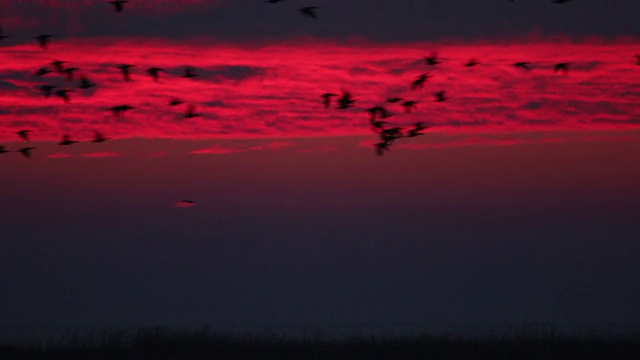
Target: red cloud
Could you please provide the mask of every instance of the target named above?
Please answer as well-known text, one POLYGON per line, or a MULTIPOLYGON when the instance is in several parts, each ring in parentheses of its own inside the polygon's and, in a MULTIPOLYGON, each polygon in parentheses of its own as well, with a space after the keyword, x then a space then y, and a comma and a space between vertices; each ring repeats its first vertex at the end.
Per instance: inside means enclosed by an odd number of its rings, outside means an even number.
MULTIPOLYGON (((390 126, 408 127, 417 122, 433 125, 429 131, 452 134, 502 134, 545 131, 615 131, 639 128, 640 121, 640 69, 633 61, 638 42, 603 43, 457 44, 376 44, 340 45, 324 41, 261 44, 259 48, 221 44, 210 41, 179 43, 156 40, 91 39, 55 43, 55 53, 44 53, 33 44, 5 47, 0 54, 1 121, 4 126, 0 138, 5 141, 18 140, 13 133, 24 128, 34 129, 34 139, 56 140, 61 133, 70 133, 79 138, 89 137, 96 129, 113 138, 132 138, 232 139, 372 135, 366 108, 383 104, 395 115, 387 119, 390 126), (54 59, 69 61, 65 66, 78 67, 77 75, 85 76, 98 85, 84 91, 54 72, 40 78, 32 74, 36 69, 47 66, 54 59), (326 92, 340 93, 344 89, 353 91, 356 106, 347 110, 325 109, 319 96, 326 92), (46 100, 35 88, 43 83, 71 89, 69 105, 54 94, 46 100), (384 104, 385 99, 397 96, 417 101, 416 111, 406 114, 399 104, 384 104), (422 59, 429 51, 424 49, 438 49, 444 62, 436 67, 427 67, 422 59), (410 83, 424 71, 432 74, 423 89, 411 90, 410 83), (133 64, 130 82, 125 82, 116 65, 125 63, 133 64), (554 74, 553 65, 559 62, 571 62, 569 75, 554 74), (107 108, 124 104, 135 108, 115 117, 107 108), (153 66, 164 68, 157 83, 144 71, 153 66), (438 104, 432 93, 445 89, 450 100, 438 104), (194 67, 198 76, 189 79, 181 77, 186 65, 194 67), (531 72, 511 66, 516 61, 530 61, 531 72), (473 56, 482 63, 470 69, 462 65, 473 56), (185 117, 188 104, 195 104, 195 117, 185 117), (187 103, 173 107, 167 104, 176 96, 187 103)), ((197 153, 225 153, 251 150, 214 148, 193 151, 197 153)))

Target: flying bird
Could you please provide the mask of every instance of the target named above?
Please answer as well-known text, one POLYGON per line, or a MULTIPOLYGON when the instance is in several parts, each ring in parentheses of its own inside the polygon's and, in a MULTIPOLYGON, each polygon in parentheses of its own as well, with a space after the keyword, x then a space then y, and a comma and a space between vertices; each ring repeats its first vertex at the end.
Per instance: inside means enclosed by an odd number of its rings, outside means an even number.
POLYGON ((27 158, 31 158, 31 151, 36 148, 32 147, 26 147, 18 150, 18 152, 22 154, 23 156, 27 158))
POLYGON ((132 109, 136 109, 134 107, 126 104, 122 105, 115 106, 108 108, 114 115, 114 116, 118 117, 125 113, 127 111, 132 109))
POLYGON ((417 101, 410 100, 402 102, 402 106, 404 107, 405 111, 405 113, 411 113, 415 110, 417 110, 416 103, 417 105, 417 101))
POLYGON ((513 64, 514 67, 523 69, 529 71, 530 69, 528 65, 531 64, 528 62, 517 62, 513 64))
POLYGON ((16 132, 16 134, 24 141, 29 141, 29 133, 33 131, 29 130, 21 130, 16 132))
POLYGON ((99 143, 109 140, 110 138, 104 136, 101 132, 97 131, 94 131, 94 139, 90 142, 99 143))
POLYGON ((67 89, 61 89, 56 91, 56 95, 63 99, 65 103, 69 104, 70 102, 70 96, 67 94, 73 90, 67 89))
POLYGON ((124 81, 131 81, 130 74, 130 69, 136 65, 124 64, 123 64, 116 66, 120 69, 124 79, 124 81))
POLYGON ((72 81, 74 78, 73 73, 79 70, 77 67, 70 67, 63 70, 67 77, 67 80, 72 81))
POLYGON ((352 94, 348 91, 343 91, 342 96, 337 100, 338 104, 337 109, 346 109, 354 106, 355 101, 352 96, 352 94))
POLYGON ((54 60, 49 64, 55 67, 58 73, 63 73, 64 71, 64 64, 68 62, 65 61, 57 60, 54 60))
POLYGON ((443 102, 447 100, 449 98, 447 97, 446 96, 446 91, 442 90, 435 93, 434 94, 435 98, 436 96, 436 102, 443 102))
POLYGON ((50 40, 53 36, 49 34, 43 34, 35 37, 33 38, 37 40, 39 45, 43 50, 47 50, 48 49, 48 45, 50 40))
POLYGON ((77 86, 81 89, 88 89, 96 86, 96 84, 89 80, 87 77, 83 76, 84 77, 81 77, 79 86, 77 86))
POLYGON ((567 75, 569 70, 569 67, 570 63, 562 62, 564 63, 559 63, 554 66, 554 73, 557 73, 558 71, 562 71, 564 75, 567 75))
POLYGON ((323 98, 323 103, 325 107, 325 108, 329 108, 331 104, 331 97, 334 97, 338 95, 334 93, 325 93, 320 96, 323 98))
POLYGON ((184 101, 177 98, 173 98, 168 104, 170 106, 176 106, 180 105, 184 103, 184 101))
POLYGON ((65 146, 74 144, 78 142, 79 141, 72 140, 70 139, 70 135, 66 134, 62 136, 61 140, 58 144, 58 145, 65 146))
POLYGON ((299 10, 302 15, 306 17, 309 17, 314 19, 318 19, 316 11, 319 8, 315 6, 310 6, 312 7, 304 7, 300 9, 299 10))
POLYGON ((480 63, 477 59, 473 58, 468 61, 468 62, 463 65, 466 67, 473 67, 479 65, 480 63))
POLYGON ((164 69, 163 68, 155 67, 151 67, 146 70, 148 74, 152 77, 155 82, 157 82, 159 79, 159 72, 164 71, 164 69))
POLYGON ((424 87, 424 83, 431 77, 428 73, 426 73, 419 75, 412 83, 411 87, 415 90, 415 89, 422 88, 424 87))
POLYGON ((37 86, 38 90, 42 92, 45 98, 49 98, 51 95, 52 91, 55 87, 55 86, 47 84, 37 86))
POLYGON ((410 129, 406 137, 414 137, 422 135, 424 135, 421 131, 427 128, 428 128, 428 126, 424 126, 422 122, 418 122, 414 124, 414 128, 410 129))
POLYGON ((188 119, 196 117, 201 116, 201 114, 195 112, 195 105, 191 104, 192 105, 189 105, 184 115, 184 118, 188 119))
POLYGON ((111 3, 114 7, 114 11, 118 13, 123 11, 124 7, 124 4, 128 2, 129 1, 123 0, 117 0, 115 1, 110 1, 110 5, 111 3))
POLYGON ((441 62, 437 52, 432 52, 431 56, 426 56, 424 57, 426 65, 433 66, 440 64, 441 62))

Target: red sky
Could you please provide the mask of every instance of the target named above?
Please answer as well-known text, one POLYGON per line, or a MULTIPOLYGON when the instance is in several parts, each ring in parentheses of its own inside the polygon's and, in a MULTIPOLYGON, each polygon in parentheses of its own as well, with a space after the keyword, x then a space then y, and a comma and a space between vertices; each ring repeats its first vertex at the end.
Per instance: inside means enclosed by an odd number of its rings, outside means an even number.
POLYGON ((418 110, 412 114, 404 114, 400 105, 387 105, 395 114, 390 125, 408 126, 420 120, 434 127, 429 131, 450 134, 503 134, 545 131, 623 131, 637 129, 640 122, 640 69, 633 61, 638 42, 623 39, 615 43, 592 42, 570 43, 561 40, 529 43, 461 44, 430 43, 378 44, 369 42, 339 43, 309 38, 287 42, 234 45, 203 40, 184 43, 144 39, 117 40, 105 39, 52 41, 49 51, 40 50, 35 43, 4 47, 0 55, 2 129, 0 139, 5 142, 16 140, 15 131, 32 128, 34 140, 55 140, 67 133, 80 140, 90 138, 94 129, 116 138, 269 138, 371 134, 365 109, 384 104, 385 99, 396 96, 418 101, 418 110), (45 67, 53 60, 69 61, 65 67, 79 67, 78 75, 85 75, 99 86, 91 90, 82 90, 55 72, 41 77, 33 75, 38 68, 45 67), (325 92, 339 93, 344 89, 351 91, 357 100, 356 107, 346 110, 324 109, 319 95, 325 92), (65 104, 57 95, 45 100, 36 87, 43 83, 71 89, 71 104, 65 104), (171 107, 167 105, 173 96, 195 105, 200 117, 184 120, 185 105, 171 107), (424 71, 433 76, 423 89, 411 90, 410 83, 424 71), (127 103, 136 107, 119 118, 112 115, 106 108, 127 103), (131 82, 124 82, 116 66, 123 63, 134 64, 131 82), (437 50, 444 62, 436 67, 425 66, 422 58, 437 50), (144 70, 153 66, 165 68, 158 83, 154 83, 144 70), (553 65, 559 62, 571 62, 569 75, 553 74, 553 65), (199 77, 191 79, 179 77, 186 65, 195 67, 199 77), (433 92, 445 90, 451 99, 443 103, 434 102, 433 92), (531 72, 511 67, 516 61, 531 61, 531 72), (469 68, 461 66, 473 56, 481 61, 480 66, 469 68))

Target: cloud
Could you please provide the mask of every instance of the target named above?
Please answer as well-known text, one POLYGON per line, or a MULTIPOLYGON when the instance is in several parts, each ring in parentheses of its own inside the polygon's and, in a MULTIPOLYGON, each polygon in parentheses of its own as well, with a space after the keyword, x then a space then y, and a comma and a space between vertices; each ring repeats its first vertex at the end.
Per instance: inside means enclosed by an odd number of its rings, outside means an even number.
MULTIPOLYGON (((98 130, 113 138, 256 139, 366 135, 371 134, 366 109, 375 105, 385 105, 395 115, 387 119, 390 126, 406 127, 420 121, 433 126, 438 132, 475 134, 550 131, 613 131, 639 128, 640 72, 632 57, 638 46, 633 42, 607 43, 565 43, 427 44, 361 43, 348 45, 318 40, 269 42, 256 46, 222 44, 212 40, 177 42, 158 39, 133 39, 101 38, 61 41, 56 45, 55 58, 68 61, 65 66, 79 67, 78 75, 85 76, 98 85, 89 91, 78 89, 78 80, 70 81, 54 72, 43 78, 32 76, 35 70, 50 63, 53 57, 32 45, 5 46, 0 56, 0 73, 12 75, 0 87, 2 91, 0 121, 6 125, 0 135, 0 140, 15 140, 14 132, 27 126, 36 129, 39 140, 57 140, 61 133, 88 134, 98 130), (343 89, 351 91, 356 99, 356 106, 347 110, 325 109, 319 96, 326 92, 340 93, 343 89), (47 99, 35 88, 43 84, 72 89, 70 105, 55 95, 47 99), (385 99, 397 96, 417 101, 417 111, 406 115, 399 104, 385 104, 385 99), (444 62, 436 67, 428 67, 423 63, 424 49, 438 47, 444 62), (410 83, 424 71, 433 75, 423 89, 411 90, 410 83), (553 74, 552 65, 558 62, 572 63, 568 76, 553 74), (156 83, 144 71, 153 65, 167 69, 156 83), (130 82, 124 82, 117 64, 134 64, 130 82), (124 104, 136 107, 120 116, 114 116, 107 108, 124 104), (188 64, 198 69, 198 76, 190 79, 181 77, 183 67, 188 64), (510 65, 517 61, 531 61, 533 69, 527 73, 510 65), (450 99, 442 103, 435 103, 433 93, 445 89, 450 99), (184 118, 186 106, 196 105, 197 117, 184 118), (482 63, 474 68, 462 67, 471 55, 482 63), (175 107, 167 105, 175 96, 186 103, 175 107)), ((213 147, 194 152, 218 154, 250 150, 213 147)))

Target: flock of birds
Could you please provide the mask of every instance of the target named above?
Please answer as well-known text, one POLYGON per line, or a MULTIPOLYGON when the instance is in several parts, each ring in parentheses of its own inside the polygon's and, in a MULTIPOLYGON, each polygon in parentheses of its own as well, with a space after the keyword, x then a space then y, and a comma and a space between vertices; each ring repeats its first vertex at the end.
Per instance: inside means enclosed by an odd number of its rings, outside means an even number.
MULTIPOLYGON (((375 153, 380 156, 390 150, 392 143, 401 138, 410 138, 423 135, 423 131, 432 126, 417 121, 411 128, 406 129, 395 126, 389 126, 388 118, 395 114, 383 105, 376 105, 366 110, 369 115, 369 123, 371 127, 379 136, 379 142, 374 144, 375 153)), ((35 71, 35 76, 43 77, 51 73, 57 73, 65 77, 69 82, 76 79, 75 74, 81 69, 71 66, 65 66, 68 62, 60 60, 55 60, 35 71)), ((355 107, 356 100, 350 91, 344 90, 340 96, 336 93, 328 92, 321 95, 323 106, 329 110, 334 97, 337 104, 336 109, 343 110, 355 107)), ((66 103, 71 103, 70 93, 73 89, 59 88, 50 84, 43 84, 36 87, 46 99, 55 94, 66 103)), ((411 113, 417 110, 418 101, 397 97, 386 99, 385 104, 400 104, 406 113, 411 113)), ((412 90, 422 89, 432 76, 426 72, 417 76, 409 85, 412 90)), ((116 66, 125 82, 131 81, 131 72, 135 65, 129 64, 121 64, 116 66)), ((117 117, 135 108, 127 103, 107 108, 117 117)), ((429 56, 424 56, 424 63, 429 67, 435 67, 443 62, 438 53, 434 52, 429 56)), ((53 34, 42 34, 34 37, 41 49, 47 50, 53 34)), ((84 75, 79 77, 77 87, 81 90, 89 90, 97 85, 84 75)), ((302 15, 309 18, 318 19, 317 6, 308 6, 298 9, 302 15)), ((153 81, 158 82, 161 73, 166 70, 159 67, 151 67, 146 69, 146 74, 151 77, 153 81)), ((568 74, 571 63, 565 62, 554 64, 553 69, 554 73, 568 74)), ((188 104, 183 116, 186 119, 202 116, 195 111, 195 105, 188 104)), ((433 93, 434 101, 440 103, 447 101, 449 97, 444 89, 433 93)), ((124 12, 126 0, 109 1, 116 13, 124 12)), ((197 77, 196 68, 186 66, 181 76, 187 79, 197 77)), ((58 144, 62 146, 74 145, 80 141, 72 140, 69 134, 64 134, 58 144)), ((100 143, 110 139, 98 131, 94 131, 94 138, 89 142, 100 143)), ((531 71, 530 62, 516 62, 511 65, 524 71, 531 71)), ((29 159, 34 147, 30 146, 14 150, 29 159)), ((26 129, 15 132, 25 142, 30 141, 30 130, 26 129)), ((481 65, 480 61, 475 58, 470 58, 463 66, 469 68, 481 65)), ((167 105, 174 107, 186 103, 178 98, 173 98, 167 105)), ((272 4, 281 3, 285 0, 265 0, 266 3, 272 4)), ((0 146, 0 154, 11 152, 4 146, 0 146)), ((572 0, 552 0, 558 4, 568 2, 572 0)), ((0 27, 0 40, 7 38, 0 27)), ((637 65, 640 65, 640 55, 636 55, 637 59, 637 65)))

